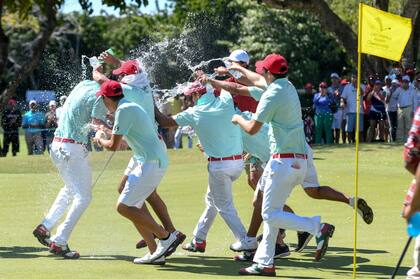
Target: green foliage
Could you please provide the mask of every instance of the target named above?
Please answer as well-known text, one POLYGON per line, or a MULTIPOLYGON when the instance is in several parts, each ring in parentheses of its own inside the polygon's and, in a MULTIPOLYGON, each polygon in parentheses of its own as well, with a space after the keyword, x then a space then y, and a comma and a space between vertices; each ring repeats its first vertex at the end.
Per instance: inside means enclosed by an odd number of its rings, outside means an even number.
POLYGON ((250 53, 252 62, 264 58, 267 54, 274 53, 281 53, 289 62, 290 78, 295 84, 300 86, 309 81, 317 83, 322 80, 327 80, 332 70, 342 74, 344 67, 347 67, 344 51, 330 34, 325 33, 315 18, 308 13, 299 11, 271 9, 265 6, 256 6, 250 5, 238 26, 239 32, 239 38, 237 42, 231 45, 231 49, 240 48, 245 49, 250 53))

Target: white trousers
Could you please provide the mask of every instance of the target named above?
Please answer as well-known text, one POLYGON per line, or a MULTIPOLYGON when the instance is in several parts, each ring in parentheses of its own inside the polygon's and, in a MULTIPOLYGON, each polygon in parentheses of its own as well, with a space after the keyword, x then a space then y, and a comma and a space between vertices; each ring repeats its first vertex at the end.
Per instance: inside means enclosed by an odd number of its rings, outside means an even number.
POLYGON ((193 234, 195 238, 202 240, 206 240, 208 232, 218 212, 219 213, 238 241, 246 237, 246 230, 239 217, 233 202, 232 189, 232 182, 239 178, 244 167, 243 160, 228 160, 226 161, 215 161, 209 162, 208 167, 209 176, 208 181, 208 187, 205 199, 206 207, 195 228, 193 234))
POLYGON ((65 184, 60 191, 43 222, 42 222, 49 231, 55 226, 67 209, 68 211, 64 221, 58 226, 56 234, 50 239, 60 245, 66 245, 70 235, 81 216, 90 203, 92 196, 92 182, 91 169, 87 158, 88 152, 84 146, 80 144, 56 142, 52 142, 50 155, 59 172, 59 173, 65 184))
POLYGON ((295 186, 302 183, 307 169, 307 162, 303 159, 293 158, 287 159, 270 159, 265 168, 262 176, 259 181, 258 189, 263 191, 262 216, 263 220, 263 238, 259 245, 254 258, 254 262, 267 266, 272 265, 275 251, 275 244, 279 228, 290 230, 305 231, 315 235, 318 233, 320 225, 320 216, 311 217, 301 217, 294 214, 283 211, 283 207, 287 199, 295 186))

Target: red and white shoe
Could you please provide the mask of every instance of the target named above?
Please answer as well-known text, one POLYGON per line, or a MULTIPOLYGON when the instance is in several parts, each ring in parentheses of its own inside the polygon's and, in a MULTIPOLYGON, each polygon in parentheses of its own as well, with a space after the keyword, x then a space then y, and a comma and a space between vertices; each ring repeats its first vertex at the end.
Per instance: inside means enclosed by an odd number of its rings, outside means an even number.
POLYGON ((50 247, 49 252, 56 255, 64 257, 66 259, 77 259, 81 256, 80 255, 77 251, 71 251, 68 245, 59 245, 54 242, 52 242, 50 247))
POLYGON ((258 265, 260 264, 255 263, 249 267, 240 269, 239 272, 240 275, 251 275, 270 276, 276 276, 275 268, 274 265, 270 267, 265 267, 258 265))
POLYGON ((192 252, 197 252, 204 253, 205 251, 206 246, 206 242, 205 240, 201 241, 198 241, 194 238, 191 242, 186 244, 182 246, 182 249, 192 252))
POLYGON ((50 232, 43 224, 39 224, 35 229, 33 232, 33 234, 38 240, 41 244, 47 247, 50 247, 51 243, 50 236, 50 232))

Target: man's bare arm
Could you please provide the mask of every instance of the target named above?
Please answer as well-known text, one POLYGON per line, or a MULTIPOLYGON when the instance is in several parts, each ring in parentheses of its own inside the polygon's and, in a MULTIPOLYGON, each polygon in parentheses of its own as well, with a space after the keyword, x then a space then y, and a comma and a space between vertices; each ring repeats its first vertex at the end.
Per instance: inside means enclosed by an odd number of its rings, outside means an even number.
POLYGON ((165 115, 161 113, 157 107, 155 105, 154 110, 155 114, 155 118, 156 122, 158 122, 159 125, 166 128, 169 127, 177 127, 178 125, 174 119, 174 118, 165 115))

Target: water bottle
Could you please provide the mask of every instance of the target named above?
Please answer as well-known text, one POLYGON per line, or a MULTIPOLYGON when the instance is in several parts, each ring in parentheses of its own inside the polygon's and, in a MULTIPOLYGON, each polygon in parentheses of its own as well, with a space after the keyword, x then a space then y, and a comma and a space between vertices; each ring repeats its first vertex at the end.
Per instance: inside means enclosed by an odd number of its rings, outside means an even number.
POLYGON ((89 60, 90 65, 94 68, 95 68, 101 65, 101 62, 99 60, 96 56, 92 56, 94 57, 90 57, 89 60))
MULTIPOLYGON (((235 70, 229 70, 229 72, 235 79, 239 79, 242 75, 241 73, 235 70)), ((228 61, 229 60, 225 60, 224 63, 227 69, 228 68, 232 66, 232 62, 228 61)))
POLYGON ((407 228, 407 232, 409 236, 416 237, 419 235, 420 235, 420 212, 417 212, 411 216, 409 220, 407 228))

